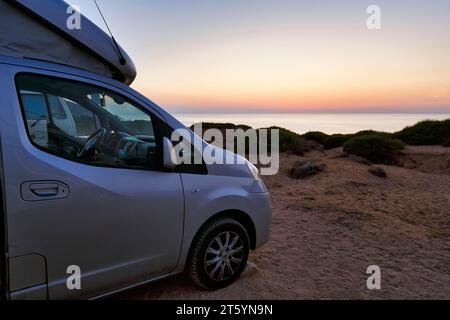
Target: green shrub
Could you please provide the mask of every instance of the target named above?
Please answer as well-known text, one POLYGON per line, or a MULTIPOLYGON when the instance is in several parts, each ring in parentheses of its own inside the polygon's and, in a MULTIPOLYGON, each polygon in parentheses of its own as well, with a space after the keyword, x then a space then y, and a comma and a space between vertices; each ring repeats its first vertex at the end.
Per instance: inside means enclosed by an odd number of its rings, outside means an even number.
POLYGON ((353 136, 349 134, 333 134, 326 139, 324 143, 324 149, 328 150, 340 147, 342 147, 344 144, 346 142, 353 136))
POLYGON ((370 135, 380 135, 388 137, 390 137, 393 135, 390 133, 384 132, 372 130, 363 130, 365 131, 360 131, 352 135, 352 137, 356 137, 370 135))
POLYGON ((271 130, 278 129, 279 131, 279 146, 280 152, 290 152, 296 155, 300 155, 300 156, 304 154, 305 148, 304 139, 298 134, 289 130, 283 128, 277 127, 269 127, 268 130, 268 142, 270 145, 271 130))
POLYGON ((448 120, 440 121, 428 120, 422 121, 412 126, 407 127, 404 129, 394 134, 393 137, 401 140, 407 144, 412 145, 440 145, 444 144, 448 140, 450 140, 450 119, 446 119, 448 120))
POLYGON ((394 157, 396 152, 404 148, 404 143, 400 140, 391 138, 385 135, 379 134, 371 134, 367 135, 356 136, 347 141, 344 145, 344 151, 349 154, 354 154, 362 157, 374 163, 381 163, 390 164, 394 162, 394 157))
POLYGON ((314 161, 297 161, 291 169, 289 175, 290 178, 295 179, 305 179, 309 177, 313 176, 325 170, 326 166, 325 164, 314 161))
MULTIPOLYGON (((293 153, 297 155, 304 155, 304 139, 298 134, 283 128, 277 127, 271 127, 267 128, 267 132, 268 152, 271 152, 271 130, 275 129, 279 129, 279 142, 280 152, 289 152, 293 153)), ((220 130, 224 134, 224 138, 226 138, 225 133, 225 129, 241 129, 245 131, 253 128, 245 125, 236 125, 229 123, 202 123, 202 127, 203 131, 210 129, 216 129, 220 130)), ((247 138, 245 141, 246 154, 250 151, 249 145, 249 141, 247 138)), ((235 147, 234 152, 237 152, 237 140, 235 137, 234 145, 235 147)), ((259 145, 259 129, 255 131, 258 138, 258 147, 259 145)), ((226 142, 224 146, 226 148, 226 142)), ((190 128, 193 129, 193 126, 190 128)))
POLYGON ((302 137, 306 140, 310 141, 314 141, 318 143, 323 145, 325 142, 325 140, 330 136, 322 132, 316 131, 311 131, 302 135, 302 137))
POLYGON ((324 144, 324 149, 328 150, 336 148, 341 147, 348 141, 352 138, 355 137, 365 136, 370 135, 379 135, 387 137, 391 137, 391 133, 382 132, 371 130, 363 130, 365 131, 361 131, 354 134, 334 134, 325 139, 324 144))

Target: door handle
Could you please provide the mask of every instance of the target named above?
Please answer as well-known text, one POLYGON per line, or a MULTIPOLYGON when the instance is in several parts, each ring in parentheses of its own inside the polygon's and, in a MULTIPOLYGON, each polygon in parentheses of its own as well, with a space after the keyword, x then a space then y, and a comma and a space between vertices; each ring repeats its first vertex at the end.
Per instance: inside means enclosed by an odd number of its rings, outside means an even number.
POLYGON ((23 200, 28 201, 38 201, 58 199, 62 199, 66 198, 69 194, 69 188, 66 184, 56 181, 34 181, 32 182, 26 182, 22 184, 21 189, 21 195, 23 200))
POLYGON ((48 197, 57 196, 58 194, 59 189, 58 184, 54 183, 52 184, 42 184, 38 183, 40 184, 31 184, 29 188, 31 192, 35 195, 39 197, 48 197))

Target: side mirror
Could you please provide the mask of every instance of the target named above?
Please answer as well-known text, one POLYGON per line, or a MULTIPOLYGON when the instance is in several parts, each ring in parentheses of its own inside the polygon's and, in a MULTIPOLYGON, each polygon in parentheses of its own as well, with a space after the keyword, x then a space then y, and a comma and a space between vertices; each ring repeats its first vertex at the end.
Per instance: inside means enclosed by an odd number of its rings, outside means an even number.
POLYGON ((173 144, 167 137, 163 137, 163 164, 164 168, 169 169, 174 169, 177 165, 177 158, 173 144))

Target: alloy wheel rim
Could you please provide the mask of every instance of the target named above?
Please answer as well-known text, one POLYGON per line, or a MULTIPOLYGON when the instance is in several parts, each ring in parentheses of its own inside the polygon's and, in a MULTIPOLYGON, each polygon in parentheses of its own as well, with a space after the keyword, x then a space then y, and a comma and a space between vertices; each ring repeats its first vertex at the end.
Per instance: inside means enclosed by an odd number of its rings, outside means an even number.
POLYGON ((234 275, 241 265, 244 257, 244 251, 243 242, 240 236, 233 232, 228 231, 220 234, 212 240, 207 249, 205 255, 204 263, 207 274, 212 279, 216 281, 223 281, 229 279, 234 275))

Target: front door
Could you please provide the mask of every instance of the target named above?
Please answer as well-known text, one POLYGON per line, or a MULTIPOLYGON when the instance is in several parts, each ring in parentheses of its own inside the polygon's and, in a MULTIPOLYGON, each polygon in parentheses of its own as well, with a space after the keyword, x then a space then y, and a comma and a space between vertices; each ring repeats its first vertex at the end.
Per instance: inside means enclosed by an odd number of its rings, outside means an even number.
POLYGON ((21 283, 19 273, 30 274, 39 282, 39 265, 45 266, 48 298, 89 298, 169 273, 176 267, 181 245, 183 226, 183 193, 180 174, 162 169, 162 142, 163 120, 135 102, 122 92, 97 86, 95 82, 86 83, 53 76, 11 72, 10 87, 3 87, 8 91, 15 87, 18 96, 3 103, 2 109, 10 108, 8 115, 2 111, 2 115, 9 116, 7 139, 3 146, 9 246, 10 268, 10 272, 17 275, 11 282, 11 291, 21 292, 23 286, 36 286, 37 290, 43 290, 37 283, 21 283), (68 278, 77 274, 77 270, 81 271, 80 283, 75 277, 68 278), (70 119, 72 126, 65 125, 64 119, 70 119))

